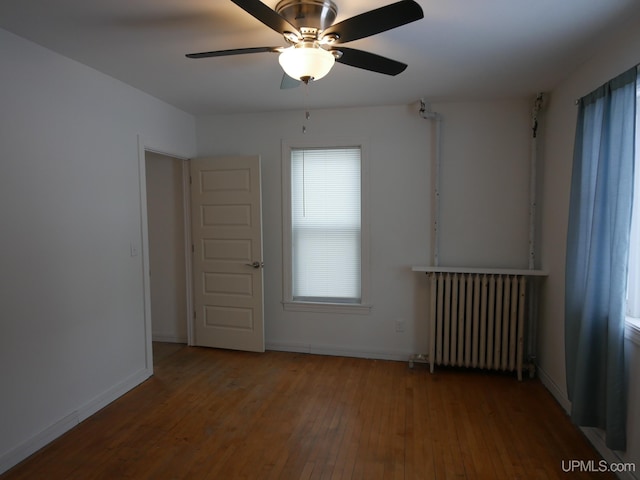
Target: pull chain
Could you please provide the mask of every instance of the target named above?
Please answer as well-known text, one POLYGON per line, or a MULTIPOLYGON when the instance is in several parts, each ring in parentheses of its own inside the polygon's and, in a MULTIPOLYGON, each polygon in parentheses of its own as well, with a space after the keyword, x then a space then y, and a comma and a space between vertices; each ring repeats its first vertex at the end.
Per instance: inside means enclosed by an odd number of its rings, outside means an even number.
POLYGON ((307 133, 307 126, 306 124, 310 117, 310 114, 308 106, 309 89, 309 85, 306 81, 304 84, 304 104, 305 116, 305 120, 303 123, 302 129, 302 133, 305 134, 307 133))

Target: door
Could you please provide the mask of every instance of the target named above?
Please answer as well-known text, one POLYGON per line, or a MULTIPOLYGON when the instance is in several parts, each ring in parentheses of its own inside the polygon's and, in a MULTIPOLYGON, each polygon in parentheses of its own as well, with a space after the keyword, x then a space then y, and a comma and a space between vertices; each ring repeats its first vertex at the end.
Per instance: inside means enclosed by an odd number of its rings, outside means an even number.
POLYGON ((264 348, 262 248, 260 158, 256 157, 234 157, 191 159, 191 195, 193 258, 193 282, 195 319, 194 324, 194 345, 262 352, 264 348))

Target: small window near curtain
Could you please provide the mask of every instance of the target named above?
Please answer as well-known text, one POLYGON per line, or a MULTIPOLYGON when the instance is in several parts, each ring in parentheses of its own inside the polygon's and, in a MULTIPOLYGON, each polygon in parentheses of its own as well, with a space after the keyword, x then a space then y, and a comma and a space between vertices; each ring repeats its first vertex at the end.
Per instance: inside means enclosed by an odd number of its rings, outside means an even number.
POLYGON ((292 269, 292 301, 339 303, 360 303, 361 299, 361 154, 360 147, 318 148, 309 149, 295 148, 291 150, 291 215, 292 269))
POLYGON ((636 91, 637 98, 636 107, 635 158, 634 183, 634 196, 631 233, 630 241, 627 301, 627 315, 640 321, 640 83, 639 81, 636 91))

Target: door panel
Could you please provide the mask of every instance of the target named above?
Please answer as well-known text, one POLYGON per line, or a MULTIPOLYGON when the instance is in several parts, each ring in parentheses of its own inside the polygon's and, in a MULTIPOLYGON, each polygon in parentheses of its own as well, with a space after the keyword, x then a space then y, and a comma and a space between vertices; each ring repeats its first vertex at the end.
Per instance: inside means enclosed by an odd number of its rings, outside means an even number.
POLYGON ((192 220, 195 324, 194 329, 194 345, 253 351, 264 351, 263 298, 262 243, 260 176, 260 157, 222 157, 191 160, 192 220))

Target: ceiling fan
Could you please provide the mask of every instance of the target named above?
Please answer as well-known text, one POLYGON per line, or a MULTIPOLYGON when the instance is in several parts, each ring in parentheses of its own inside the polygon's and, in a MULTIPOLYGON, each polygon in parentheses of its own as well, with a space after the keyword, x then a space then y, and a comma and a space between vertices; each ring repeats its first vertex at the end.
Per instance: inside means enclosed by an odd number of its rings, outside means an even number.
POLYGON ((401 0, 395 3, 363 13, 334 24, 337 14, 337 5, 331 0, 280 0, 274 10, 259 0, 230 0, 235 4, 270 28, 283 35, 288 47, 275 46, 244 48, 187 54, 186 56, 193 59, 268 52, 279 53, 279 62, 285 72, 281 88, 297 86, 301 82, 307 83, 312 80, 318 80, 328 74, 335 62, 375 72, 394 76, 404 71, 408 65, 376 54, 337 45, 371 36, 412 22, 423 18, 424 14, 419 4, 413 0, 401 0))

